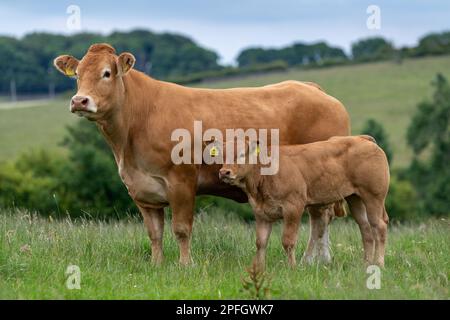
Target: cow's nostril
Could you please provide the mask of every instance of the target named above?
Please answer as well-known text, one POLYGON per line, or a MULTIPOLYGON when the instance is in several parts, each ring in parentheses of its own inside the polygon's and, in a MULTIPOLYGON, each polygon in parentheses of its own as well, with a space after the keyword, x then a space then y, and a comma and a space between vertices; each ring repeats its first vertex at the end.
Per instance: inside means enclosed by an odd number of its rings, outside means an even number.
POLYGON ((88 99, 87 98, 83 98, 81 102, 82 104, 82 105, 86 106, 88 103, 88 99))

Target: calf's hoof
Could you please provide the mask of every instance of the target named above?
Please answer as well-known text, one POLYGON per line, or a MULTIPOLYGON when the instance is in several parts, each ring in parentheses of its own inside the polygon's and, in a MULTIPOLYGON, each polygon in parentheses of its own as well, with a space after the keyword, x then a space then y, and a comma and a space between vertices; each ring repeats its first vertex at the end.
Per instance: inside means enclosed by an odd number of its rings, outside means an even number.
POLYGON ((194 264, 194 263, 193 259, 189 257, 190 258, 180 258, 179 262, 180 266, 186 267, 190 266, 193 266, 194 264))
POLYGON ((162 264, 164 260, 162 256, 158 256, 156 257, 152 256, 151 260, 151 264, 154 266, 158 266, 162 265, 162 264))

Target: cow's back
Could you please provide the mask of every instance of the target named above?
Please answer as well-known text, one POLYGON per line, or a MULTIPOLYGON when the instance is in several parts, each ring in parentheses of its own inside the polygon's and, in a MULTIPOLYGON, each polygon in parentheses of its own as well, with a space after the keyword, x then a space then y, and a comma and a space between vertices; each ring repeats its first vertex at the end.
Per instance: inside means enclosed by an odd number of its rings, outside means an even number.
MULTIPOLYGON (((185 128, 193 133, 194 121, 201 121, 203 133, 206 129, 215 128, 221 130, 224 136, 226 129, 270 129, 279 129, 280 144, 285 145, 310 143, 316 141, 325 140, 333 136, 349 135, 350 131, 349 116, 343 105, 336 99, 325 93, 318 85, 293 81, 285 81, 275 84, 259 87, 220 89, 191 88, 161 81, 151 80, 157 94, 149 99, 143 94, 135 94, 135 105, 144 105, 153 110, 149 119, 141 118, 136 121, 150 122, 139 127, 144 128, 149 128, 160 137, 165 137, 166 141, 150 139, 146 141, 142 139, 141 152, 151 154, 145 150, 145 143, 158 143, 159 151, 167 148, 165 157, 170 162, 170 150, 177 143, 170 140, 171 135, 176 129, 185 128)), ((201 165, 198 172, 197 184, 198 194, 209 194, 227 197, 242 202, 248 201, 245 194, 239 189, 221 182, 218 178, 218 171, 221 165, 201 165)), ((147 81, 142 74, 140 81, 147 81)), ((136 72, 132 77, 141 77, 136 72)), ((141 129, 138 135, 143 135, 141 129)))

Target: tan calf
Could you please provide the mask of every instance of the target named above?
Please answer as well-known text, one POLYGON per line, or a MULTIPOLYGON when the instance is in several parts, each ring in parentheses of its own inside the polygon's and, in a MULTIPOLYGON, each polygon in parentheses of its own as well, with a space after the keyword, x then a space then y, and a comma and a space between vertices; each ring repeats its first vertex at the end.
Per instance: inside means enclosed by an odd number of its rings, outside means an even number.
MULTIPOLYGON (((280 146, 279 153, 279 172, 275 175, 260 175, 260 164, 226 164, 218 171, 222 181, 239 187, 246 192, 256 218, 256 238, 257 253, 254 261, 260 268, 265 266, 265 252, 273 221, 283 219, 282 244, 288 256, 290 265, 295 265, 295 249, 301 217, 306 206, 311 215, 322 215, 328 219, 332 217, 333 203, 346 198, 352 215, 358 224, 362 235, 366 263, 384 266, 384 257, 388 218, 385 208, 385 200, 389 185, 389 168, 385 153, 370 136, 357 136, 353 137, 334 137, 329 140, 302 145, 280 146)), ((320 234, 310 236, 320 239, 327 237, 326 228, 321 229, 311 230, 320 234)), ((242 155, 248 159, 249 155, 256 150, 256 144, 252 143, 242 155)), ((309 258, 314 247, 308 246, 304 256, 309 258)))

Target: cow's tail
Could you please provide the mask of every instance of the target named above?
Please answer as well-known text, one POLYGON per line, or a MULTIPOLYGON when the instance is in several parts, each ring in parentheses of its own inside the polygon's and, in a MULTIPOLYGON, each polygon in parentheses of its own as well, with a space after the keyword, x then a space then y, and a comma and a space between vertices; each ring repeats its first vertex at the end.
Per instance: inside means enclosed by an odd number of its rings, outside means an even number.
POLYGON ((377 142, 375 138, 369 135, 363 134, 364 135, 360 135, 358 136, 362 138, 370 141, 377 144, 377 142))
POLYGON ((303 83, 314 87, 324 92, 325 92, 321 86, 314 82, 306 81, 303 82, 303 83))
POLYGON ((345 217, 347 214, 347 212, 345 208, 345 202, 343 199, 334 203, 334 213, 336 217, 345 217))

